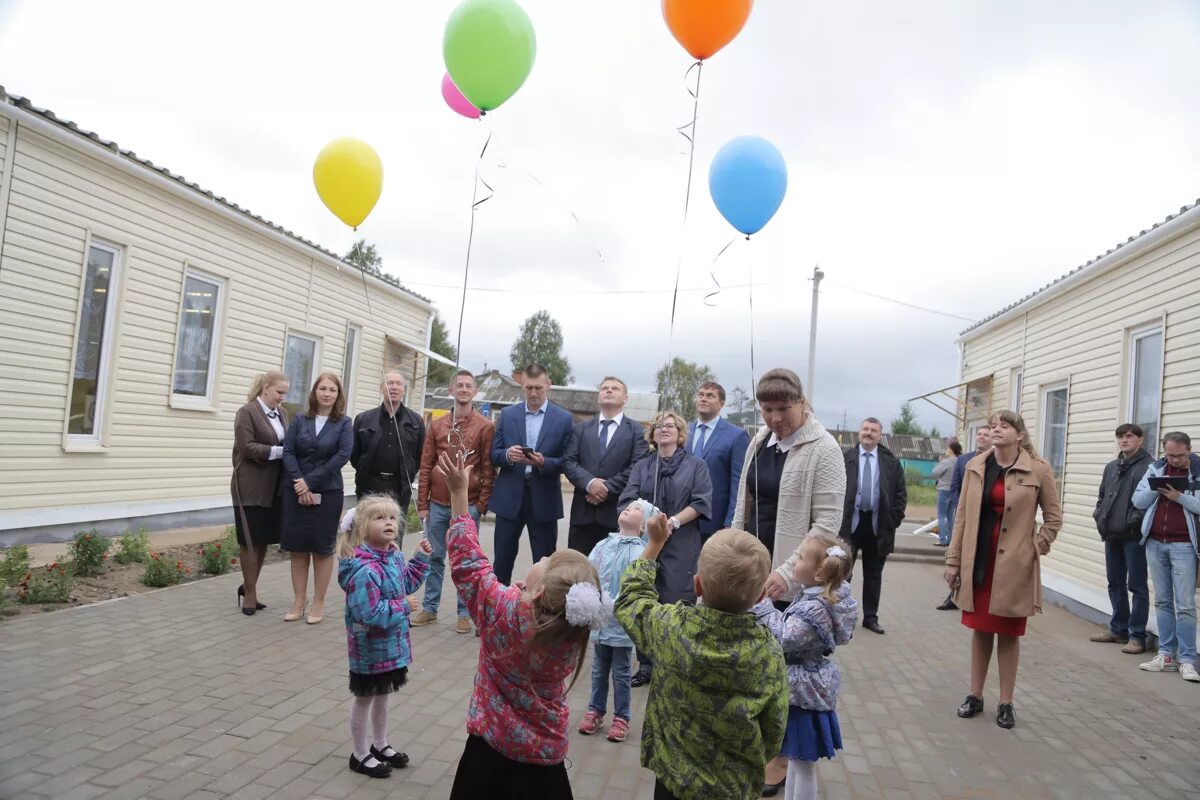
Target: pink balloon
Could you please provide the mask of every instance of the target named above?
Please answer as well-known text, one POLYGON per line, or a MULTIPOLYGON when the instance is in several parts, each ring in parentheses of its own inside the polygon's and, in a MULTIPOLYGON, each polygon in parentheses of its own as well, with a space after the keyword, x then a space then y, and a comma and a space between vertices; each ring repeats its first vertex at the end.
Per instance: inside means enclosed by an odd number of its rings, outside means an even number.
POLYGON ((449 107, 457 113, 467 118, 476 119, 480 117, 480 110, 473 105, 461 92, 448 74, 444 74, 441 85, 443 97, 449 107))

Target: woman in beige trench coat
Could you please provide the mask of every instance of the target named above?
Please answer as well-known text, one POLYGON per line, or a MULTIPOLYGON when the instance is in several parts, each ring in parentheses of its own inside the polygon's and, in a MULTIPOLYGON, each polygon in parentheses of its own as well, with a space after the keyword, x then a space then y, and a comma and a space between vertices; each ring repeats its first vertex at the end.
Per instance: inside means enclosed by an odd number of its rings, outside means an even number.
POLYGON ((1061 526, 1061 512, 1052 467, 1033 449, 1023 419, 1013 411, 1002 411, 991 417, 993 448, 973 458, 966 466, 952 540, 947 553, 945 577, 963 614, 962 623, 973 630, 970 693, 957 711, 959 717, 970 718, 983 711, 982 694, 994 644, 1001 678, 997 723, 1002 728, 1012 728, 1016 722, 1012 704, 1019 659, 1019 640, 1024 635, 1026 619, 1041 610, 1040 557, 1048 554, 1061 526), (1036 520, 1040 508, 1042 525, 1036 520))

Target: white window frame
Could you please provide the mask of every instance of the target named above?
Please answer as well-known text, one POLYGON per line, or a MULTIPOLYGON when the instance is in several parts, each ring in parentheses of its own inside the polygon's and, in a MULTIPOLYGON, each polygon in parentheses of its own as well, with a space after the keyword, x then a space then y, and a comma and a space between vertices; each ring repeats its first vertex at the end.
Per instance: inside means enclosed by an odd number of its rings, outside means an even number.
POLYGON ((90 232, 85 239, 79 296, 75 317, 75 325, 69 364, 68 384, 63 426, 63 449, 70 452, 103 451, 107 446, 109 396, 112 390, 112 377, 120 293, 122 288, 124 248, 106 240, 91 237, 90 232), (97 370, 95 407, 93 411, 93 432, 89 434, 70 434, 70 412, 74 388, 74 373, 78 350, 78 343, 90 255, 92 248, 112 253, 113 257, 112 271, 107 292, 104 328, 102 334, 100 357, 97 370))
POLYGON ((1140 340, 1155 335, 1160 335, 1160 368, 1158 377, 1159 398, 1154 441, 1147 441, 1143 444, 1152 455, 1157 455, 1162 434, 1161 425, 1163 402, 1163 389, 1165 365, 1165 324, 1156 320, 1153 324, 1131 329, 1127 333, 1127 344, 1126 348, 1127 366, 1125 373, 1126 389, 1124 418, 1120 422, 1136 422, 1133 417, 1136 403, 1137 345, 1140 340))
POLYGON ((344 390, 346 394, 346 413, 353 413, 354 390, 363 332, 363 328, 360 324, 349 322, 346 327, 344 352, 343 353, 343 373, 342 378, 344 390), (354 335, 353 345, 350 341, 352 331, 354 335))
POLYGON ((1015 367, 1010 371, 1009 384, 1009 407, 1019 415, 1021 415, 1021 411, 1023 390, 1023 367, 1015 367))
MULTIPOLYGON (((307 396, 317 375, 321 373, 321 363, 322 337, 302 330, 287 328, 285 332, 280 362, 286 374, 287 366, 287 346, 289 338, 294 337, 308 340, 314 343, 312 368, 307 381, 301 388, 301 399, 299 405, 298 413, 302 413, 306 410, 307 396)), ((288 402, 285 397, 284 402, 288 402)))
POLYGON ((228 282, 225 278, 185 264, 181 283, 179 308, 176 317, 177 321, 175 342, 172 353, 170 377, 170 407, 179 409, 215 412, 219 410, 218 391, 218 380, 220 373, 221 342, 224 318, 224 309, 228 291, 228 282), (182 335, 184 315, 186 311, 186 287, 189 277, 214 284, 217 288, 217 297, 214 306, 213 332, 209 355, 206 379, 206 392, 204 396, 183 395, 175 393, 175 378, 182 335))
POLYGON ((1065 380, 1042 385, 1040 389, 1041 408, 1039 418, 1040 454, 1049 461, 1050 451, 1048 440, 1050 429, 1048 395, 1053 392, 1064 391, 1064 422, 1063 461, 1061 473, 1054 476, 1058 483, 1059 497, 1063 497, 1067 476, 1067 455, 1069 435, 1070 403, 1070 380, 1065 380))

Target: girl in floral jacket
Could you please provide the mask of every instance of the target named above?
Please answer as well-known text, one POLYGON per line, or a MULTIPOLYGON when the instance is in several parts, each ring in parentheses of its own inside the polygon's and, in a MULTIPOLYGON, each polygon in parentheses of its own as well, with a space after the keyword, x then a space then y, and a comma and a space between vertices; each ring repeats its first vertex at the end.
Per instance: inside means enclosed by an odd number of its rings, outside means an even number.
POLYGON ((468 712, 468 739, 455 776, 450 800, 559 800, 573 797, 564 763, 567 751, 569 714, 567 680, 577 674, 585 658, 590 629, 601 627, 611 614, 611 601, 604 603, 597 571, 583 554, 571 550, 557 552, 533 565, 523 581, 507 587, 499 581, 480 547, 473 519, 468 515, 467 488, 470 469, 443 453, 438 464, 450 489, 452 521, 447 536, 452 578, 480 634, 478 669, 468 712))
POLYGON ((780 612, 768 598, 750 610, 755 616, 779 641, 784 652, 789 688, 789 710, 782 751, 788 762, 785 792, 786 800, 815 800, 817 793, 815 762, 821 758, 833 758, 842 745, 836 707, 841 682, 840 669, 829 657, 837 646, 850 642, 857 621, 858 610, 847 579, 851 570, 851 562, 845 550, 832 538, 822 535, 809 535, 799 547, 794 579, 803 589, 785 611, 780 612))
POLYGON ((349 689, 355 697, 350 720, 354 750, 349 760, 350 769, 373 777, 387 777, 394 768, 403 768, 410 762, 407 755, 392 748, 387 739, 388 695, 404 685, 411 656, 408 595, 416 591, 424 581, 430 566, 431 545, 423 539, 413 560, 407 562, 397 544, 400 508, 389 495, 366 496, 346 519, 352 521, 339 536, 337 554, 339 558, 338 582, 346 594, 344 615, 349 657, 349 689), (368 718, 372 729, 368 737, 368 718))

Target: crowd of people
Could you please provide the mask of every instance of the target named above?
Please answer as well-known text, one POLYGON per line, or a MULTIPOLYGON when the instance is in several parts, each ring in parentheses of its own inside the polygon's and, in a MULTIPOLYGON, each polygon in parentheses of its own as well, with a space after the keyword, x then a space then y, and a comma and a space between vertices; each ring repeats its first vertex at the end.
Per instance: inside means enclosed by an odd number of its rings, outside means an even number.
MULTIPOLYGON (((843 747, 836 711, 841 676, 831 656, 860 627, 879 635, 883 569, 908 505, 903 468, 883 443, 878 419, 863 420, 857 445, 844 452, 815 417, 794 371, 774 368, 760 378, 755 395, 765 425, 753 437, 721 417, 726 391, 713 381, 698 387, 696 420, 663 410, 645 425, 624 415, 628 387, 615 376, 601 381, 598 417, 580 423, 549 400, 546 368, 533 363, 522 370, 524 399, 491 420, 474 409, 475 377, 463 369, 452 380, 453 409, 429 426, 404 403, 404 378, 387 372, 380 405, 349 420, 338 376, 324 372, 313 385, 304 411, 289 422, 282 405, 289 383, 278 371, 260 376, 235 421, 233 496, 243 578, 238 594, 242 614, 262 611, 256 584, 267 544, 277 543, 291 555, 293 606, 283 619, 320 624, 335 556, 342 590, 350 670, 352 770, 380 778, 409 763, 387 737, 387 697, 405 684, 412 651, 410 628, 437 623, 447 559, 456 592, 456 632, 480 637, 478 671, 467 716, 468 739, 456 776, 452 797, 570 798, 565 765, 572 715, 565 696, 592 651, 591 692, 576 729, 586 736, 602 731, 613 699, 607 739, 622 743, 630 733, 633 688, 649 685, 641 762, 656 775, 655 798, 816 797, 815 763, 843 747), (409 559, 400 548, 413 487, 423 535, 409 559), (564 516, 562 477, 573 485, 567 550, 556 550, 558 522, 564 516), (343 517, 342 467, 354 466, 357 506, 343 517), (494 551, 489 560, 478 543, 480 519, 495 514, 494 551), (513 580, 513 567, 526 530, 533 564, 522 580, 513 580), (852 597, 849 580, 856 566, 862 570, 862 605, 852 597), (307 594, 310 563, 314 582, 311 606, 307 594), (410 602, 424 584, 419 610, 410 602)), ((1040 558, 1048 553, 1062 523, 1053 470, 1035 451, 1021 416, 1005 410, 979 430, 975 453, 954 454, 939 471, 939 518, 951 593, 941 608, 960 608, 971 637, 970 693, 956 713, 967 718, 982 713, 984 681, 994 649, 1001 674, 996 724, 1011 729, 1020 637, 1041 604, 1040 558)), ((1136 426, 1121 426, 1121 457, 1105 473, 1095 517, 1106 542, 1114 614, 1107 640, 1144 648, 1147 559, 1156 579, 1160 653, 1141 668, 1195 678, 1195 613, 1184 562, 1194 589, 1197 498, 1193 490, 1200 464, 1184 434, 1166 434, 1166 459, 1151 464, 1136 426), (1130 613, 1125 581, 1135 596, 1130 613)))

